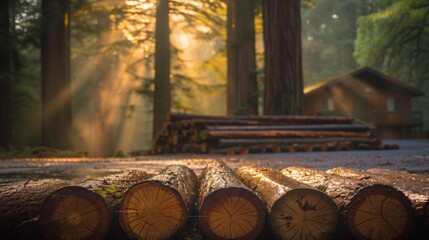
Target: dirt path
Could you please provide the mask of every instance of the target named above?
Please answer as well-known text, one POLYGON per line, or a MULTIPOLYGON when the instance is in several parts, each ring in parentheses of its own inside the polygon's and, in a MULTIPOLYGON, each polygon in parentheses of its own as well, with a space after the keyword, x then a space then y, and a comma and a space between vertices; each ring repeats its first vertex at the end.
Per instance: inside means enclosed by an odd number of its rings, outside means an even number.
POLYGON ((127 158, 60 158, 6 159, 0 160, 0 182, 6 182, 38 178, 58 177, 64 179, 83 179, 87 177, 97 177, 119 172, 128 169, 138 169, 153 173, 157 173, 167 165, 176 164, 184 164, 195 170, 198 174, 210 160, 215 159, 224 161, 233 168, 249 164, 255 164, 279 169, 288 166, 302 166, 324 170, 337 166, 346 166, 360 169, 377 168, 399 169, 408 171, 429 173, 429 140, 404 140, 400 141, 383 141, 388 144, 399 144, 400 150, 366 151, 320 152, 304 153, 258 154, 228 156, 222 155, 205 155, 201 154, 189 155, 170 155, 146 156, 127 158))

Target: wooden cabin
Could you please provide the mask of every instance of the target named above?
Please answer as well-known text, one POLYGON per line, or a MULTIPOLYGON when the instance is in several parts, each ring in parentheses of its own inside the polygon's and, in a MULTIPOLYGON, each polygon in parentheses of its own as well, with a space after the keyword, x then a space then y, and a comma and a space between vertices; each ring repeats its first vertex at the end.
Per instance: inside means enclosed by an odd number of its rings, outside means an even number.
POLYGON ((412 98, 422 96, 425 94, 419 90, 368 67, 364 67, 348 73, 336 76, 307 85, 304 90, 305 98, 306 114, 311 115, 333 115, 350 116, 362 121, 370 123, 375 127, 375 135, 382 139, 421 138, 423 125, 422 112, 412 110, 412 98))

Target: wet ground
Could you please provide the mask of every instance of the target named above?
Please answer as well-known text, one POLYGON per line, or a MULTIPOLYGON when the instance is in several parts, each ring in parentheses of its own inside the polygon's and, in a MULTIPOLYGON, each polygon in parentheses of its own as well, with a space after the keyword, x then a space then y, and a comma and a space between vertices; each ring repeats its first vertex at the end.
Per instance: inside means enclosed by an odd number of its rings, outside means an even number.
POLYGON ((278 169, 289 166, 302 166, 324 170, 338 166, 343 166, 361 169, 378 168, 384 168, 400 170, 406 170, 414 172, 429 173, 429 140, 394 140, 382 142, 386 144, 395 144, 399 145, 399 150, 342 151, 331 152, 273 153, 226 156, 227 155, 187 154, 147 156, 124 158, 43 158, 21 159, 0 159, 0 182, 7 182, 32 179, 49 178, 53 177, 65 179, 83 179, 89 177, 101 177, 109 174, 131 169, 145 170, 149 173, 157 173, 167 165, 176 164, 183 164, 189 166, 199 174, 207 163, 213 159, 222 160, 235 169, 243 165, 254 164, 278 169))

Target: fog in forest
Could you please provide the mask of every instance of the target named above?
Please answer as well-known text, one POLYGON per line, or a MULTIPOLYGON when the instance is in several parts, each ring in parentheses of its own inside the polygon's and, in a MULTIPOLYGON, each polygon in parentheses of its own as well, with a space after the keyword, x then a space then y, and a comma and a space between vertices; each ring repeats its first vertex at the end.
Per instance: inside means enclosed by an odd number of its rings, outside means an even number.
MULTIPOLYGON (((75 149, 86 152, 91 156, 109 156, 125 154, 140 154, 150 149, 152 134, 152 120, 154 81, 155 26, 156 0, 112 0, 108 1, 82 0, 71 0, 70 19, 71 72, 72 90, 72 134, 75 149)), ((303 67, 304 83, 308 84, 365 66, 370 66, 421 90, 428 93, 428 74, 424 69, 429 61, 413 47, 415 43, 411 42, 399 51, 400 45, 392 40, 393 45, 382 45, 389 39, 394 39, 395 33, 380 28, 388 18, 402 13, 401 9, 415 10, 414 19, 395 23, 396 18, 390 20, 403 29, 415 22, 425 21, 424 13, 429 12, 428 6, 415 7, 424 1, 412 0, 369 1, 355 0, 336 1, 324 0, 302 0, 301 14, 303 67), (388 49, 378 52, 373 49, 388 49), (406 62, 400 59, 412 59, 406 62)), ((192 1, 170 0, 171 75, 172 89, 172 112, 227 115, 226 103, 227 59, 226 47, 227 35, 227 9, 224 1, 204 0, 192 1)), ((40 2, 35 0, 17 0, 12 7, 14 29, 19 52, 13 64, 13 95, 14 111, 14 146, 40 146, 41 102, 40 69, 40 50, 38 36, 40 25, 40 2)), ((256 1, 255 17, 256 53, 258 92, 259 103, 262 102, 264 61, 262 8, 260 1, 256 1)), ((425 118, 429 120, 428 95, 415 101, 416 109, 424 112, 425 118)), ((421 48, 427 51, 429 32, 427 26, 422 33, 421 48)), ((262 113, 260 104, 258 113, 262 113)))

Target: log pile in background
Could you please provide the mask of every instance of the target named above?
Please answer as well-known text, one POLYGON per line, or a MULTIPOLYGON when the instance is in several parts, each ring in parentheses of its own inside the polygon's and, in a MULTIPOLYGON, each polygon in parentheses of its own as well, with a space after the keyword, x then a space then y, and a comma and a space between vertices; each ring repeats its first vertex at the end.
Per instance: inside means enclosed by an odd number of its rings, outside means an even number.
POLYGON ((164 124, 163 128, 152 141, 152 154, 187 152, 202 153, 245 154, 250 153, 312 151, 373 149, 397 149, 398 145, 383 145, 380 140, 371 136, 371 128, 366 125, 356 123, 353 118, 343 117, 299 116, 211 116, 171 113, 164 124))

